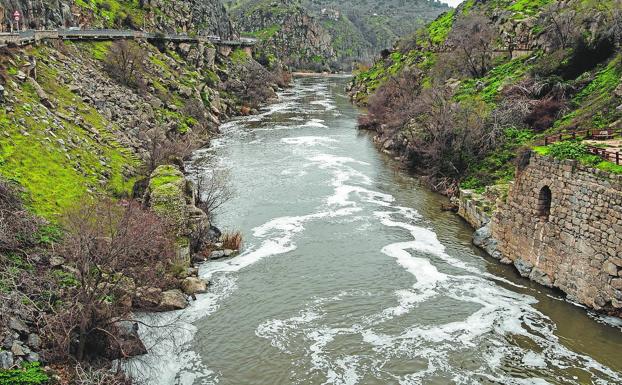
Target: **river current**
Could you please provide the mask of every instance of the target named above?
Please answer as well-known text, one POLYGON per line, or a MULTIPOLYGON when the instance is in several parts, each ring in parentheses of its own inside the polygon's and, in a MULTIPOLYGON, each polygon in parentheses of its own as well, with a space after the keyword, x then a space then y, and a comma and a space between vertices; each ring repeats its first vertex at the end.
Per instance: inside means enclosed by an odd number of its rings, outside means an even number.
POLYGON ((220 167, 229 170, 236 194, 217 218, 217 224, 224 229, 240 229, 244 235, 243 253, 231 259, 205 263, 199 274, 212 282, 208 294, 200 295, 189 309, 152 318, 150 322, 168 326, 141 331, 152 353, 134 363, 149 384, 220 384, 224 385, 313 384, 622 384, 622 323, 591 314, 558 294, 521 278, 511 267, 503 266, 471 246, 472 229, 459 218, 440 209, 445 198, 433 194, 374 147, 369 136, 356 131, 357 111, 344 94, 345 78, 297 78, 294 87, 281 93, 279 102, 263 109, 259 115, 236 119, 222 127, 223 134, 210 148, 198 151, 188 166, 196 176, 220 167))

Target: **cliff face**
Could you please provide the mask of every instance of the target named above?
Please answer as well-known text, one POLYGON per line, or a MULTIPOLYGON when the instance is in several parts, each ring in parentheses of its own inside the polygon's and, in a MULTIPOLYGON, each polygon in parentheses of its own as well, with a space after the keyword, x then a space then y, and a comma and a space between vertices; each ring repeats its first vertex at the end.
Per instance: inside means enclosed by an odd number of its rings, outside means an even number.
POLYGON ((142 29, 173 32, 203 32, 228 38, 237 36, 223 4, 217 0, 200 1, 196 0, 167 1, 163 0, 139 1, 106 0, 102 1, 60 0, 1 0, 0 5, 0 20, 2 20, 2 28, 6 31, 16 27, 12 17, 13 11, 19 11, 22 16, 19 28, 49 29, 74 26, 100 28, 119 28, 142 29))
POLYGON ((391 47, 398 37, 412 33, 426 21, 431 20, 448 7, 440 3, 423 0, 376 2, 370 2, 353 0, 344 2, 303 0, 282 0, 278 1, 256 0, 232 0, 227 2, 229 7, 241 30, 261 39, 268 55, 276 55, 296 68, 317 70, 332 69, 350 70, 357 62, 369 62, 380 50, 391 47))
POLYGON ((232 13, 240 29, 250 35, 259 39, 260 44, 257 50, 267 63, 277 58, 282 60, 284 64, 297 69, 320 70, 329 70, 336 66, 337 55, 332 46, 331 36, 307 11, 297 0, 283 0, 275 2, 270 0, 263 0, 256 2, 248 2, 233 9, 232 13))

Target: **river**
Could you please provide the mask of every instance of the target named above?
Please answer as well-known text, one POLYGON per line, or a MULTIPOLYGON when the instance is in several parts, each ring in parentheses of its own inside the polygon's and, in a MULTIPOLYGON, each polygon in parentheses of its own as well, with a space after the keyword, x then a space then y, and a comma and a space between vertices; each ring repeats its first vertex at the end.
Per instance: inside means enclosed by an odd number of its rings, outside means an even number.
POLYGON ((236 194, 217 218, 219 227, 241 230, 245 236, 243 253, 233 259, 205 263, 199 273, 211 281, 210 293, 200 296, 187 311, 163 315, 154 322, 171 323, 171 327, 142 332, 153 350, 140 364, 149 367, 150 384, 220 384, 225 385, 284 384, 622 384, 622 325, 615 320, 602 318, 568 302, 557 293, 520 278, 514 270, 487 257, 471 245, 472 229, 454 214, 440 210, 444 198, 428 191, 416 178, 398 169, 396 163, 374 147, 369 136, 356 130, 357 111, 343 93, 346 78, 297 78, 294 87, 281 93, 279 102, 262 110, 259 115, 237 119, 222 126, 223 135, 208 149, 198 151, 189 167, 196 175, 217 168, 229 169, 236 194))

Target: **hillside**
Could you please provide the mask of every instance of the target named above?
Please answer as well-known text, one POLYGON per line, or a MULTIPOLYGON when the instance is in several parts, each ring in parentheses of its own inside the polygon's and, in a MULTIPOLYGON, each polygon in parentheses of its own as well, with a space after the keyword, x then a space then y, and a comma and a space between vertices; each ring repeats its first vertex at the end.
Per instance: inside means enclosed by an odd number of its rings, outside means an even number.
MULTIPOLYGON (((4 9, 20 9, 28 26, 52 29, 78 25, 84 28, 134 29, 140 20, 157 37, 125 39, 104 32, 99 40, 88 36, 73 41, 54 34, 23 46, 10 41, 0 47, 0 336, 0 384, 85 383, 130 384, 123 374, 109 372, 113 360, 143 354, 147 351, 135 332, 122 323, 136 310, 165 311, 188 307, 186 296, 208 290, 191 265, 191 258, 207 258, 222 235, 212 224, 213 212, 198 185, 185 178, 184 162, 193 151, 208 144, 225 118, 252 112, 276 97, 276 89, 287 85, 288 79, 277 62, 268 70, 253 59, 248 46, 217 45, 192 37, 205 31, 231 40, 238 36, 220 1, 183 1, 147 4, 110 1, 100 2, 3 2, 4 9), (167 32, 188 32, 183 41, 171 39, 167 32)), ((231 256, 240 246, 240 235, 222 239, 231 256)))
POLYGON ((276 55, 295 68, 316 70, 337 69, 350 70, 356 62, 370 62, 377 53, 384 49, 390 48, 400 36, 408 35, 449 8, 442 3, 424 0, 396 1, 381 2, 351 1, 339 2, 327 0, 283 0, 278 2, 263 0, 231 0, 226 3, 242 32, 262 39, 269 54, 276 55), (300 30, 309 31, 303 34, 300 30))
POLYGON ((562 143, 549 148, 537 147, 546 135, 587 129, 612 130, 620 129, 622 124, 622 51, 620 47, 622 32, 622 4, 619 0, 558 2, 549 0, 532 0, 512 1, 500 0, 470 1, 444 14, 412 36, 401 40, 393 51, 388 52, 368 70, 358 74, 350 86, 351 97, 357 103, 368 106, 369 114, 361 119, 361 127, 376 130, 378 143, 385 149, 400 155, 407 165, 424 175, 433 187, 449 194, 456 194, 458 185, 482 191, 487 185, 506 185, 514 176, 514 160, 522 149, 530 146, 542 153, 553 153, 563 157, 571 156, 608 171, 621 172, 622 168, 588 154, 583 144, 562 143))

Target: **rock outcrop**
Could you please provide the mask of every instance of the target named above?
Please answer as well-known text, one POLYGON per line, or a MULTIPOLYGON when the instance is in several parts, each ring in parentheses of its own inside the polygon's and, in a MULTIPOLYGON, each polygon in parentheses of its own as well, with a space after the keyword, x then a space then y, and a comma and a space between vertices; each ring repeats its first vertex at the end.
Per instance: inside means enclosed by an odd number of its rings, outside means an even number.
POLYGON ((320 71, 326 69, 350 71, 354 63, 364 62, 369 64, 379 51, 392 47, 399 37, 413 33, 424 24, 450 8, 443 3, 425 0, 407 0, 372 1, 350 0, 345 1, 325 0, 280 0, 276 1, 258 0, 228 0, 231 11, 241 30, 262 39, 267 53, 276 55, 295 68, 320 71), (303 35, 300 31, 307 31, 303 35))
POLYGON ((137 4, 131 2, 125 3, 121 6, 114 6, 109 2, 93 3, 68 0, 0 0, 0 19, 1 31, 7 31, 17 28, 17 24, 13 19, 13 12, 17 11, 21 14, 20 29, 51 29, 71 27, 94 28, 115 28, 144 29, 173 32, 198 32, 220 36, 226 39, 238 36, 229 17, 222 3, 218 0, 185 0, 167 1, 159 0, 141 1, 137 4))

